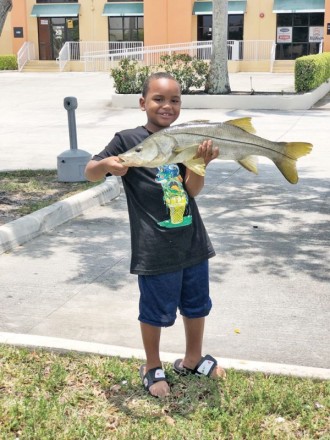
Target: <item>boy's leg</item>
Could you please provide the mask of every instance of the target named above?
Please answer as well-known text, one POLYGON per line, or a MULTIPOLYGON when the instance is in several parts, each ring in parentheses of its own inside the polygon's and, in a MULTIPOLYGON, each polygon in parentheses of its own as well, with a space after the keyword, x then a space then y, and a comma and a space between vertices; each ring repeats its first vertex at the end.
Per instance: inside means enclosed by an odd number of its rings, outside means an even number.
MULTIPOLYGON (((184 324, 186 340, 186 350, 184 358, 181 365, 191 369, 194 369, 201 359, 202 357, 202 349, 204 330, 205 321, 205 317, 199 318, 188 318, 183 316, 183 320, 184 324)), ((219 366, 216 366, 211 375, 212 378, 225 377, 226 374, 224 369, 219 366)))
MULTIPOLYGON (((161 328, 154 326, 141 322, 140 324, 142 337, 147 360, 145 373, 151 369, 161 366, 161 362, 159 352, 160 338, 161 332, 161 328)), ((170 390, 168 383, 165 381, 159 381, 152 385, 149 390, 152 395, 159 397, 164 397, 168 395, 170 390)))

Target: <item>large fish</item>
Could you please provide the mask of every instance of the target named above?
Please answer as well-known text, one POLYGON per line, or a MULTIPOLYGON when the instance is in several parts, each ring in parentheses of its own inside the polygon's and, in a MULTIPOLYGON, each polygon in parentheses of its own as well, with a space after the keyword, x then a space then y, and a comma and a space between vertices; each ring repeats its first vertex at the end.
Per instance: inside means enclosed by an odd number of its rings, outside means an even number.
POLYGON ((130 167, 157 167, 165 164, 176 163, 182 163, 189 169, 200 175, 205 175, 205 167, 204 160, 200 158, 195 158, 198 147, 203 141, 209 139, 213 141, 213 146, 219 147, 219 159, 234 160, 251 172, 258 173, 256 156, 264 156, 272 160, 287 180, 293 184, 298 183, 298 176, 296 166, 297 159, 309 153, 312 149, 312 144, 303 142, 275 142, 254 135, 255 131, 250 118, 246 117, 222 122, 196 121, 175 125, 161 130, 151 135, 138 145, 126 152, 118 156, 124 165, 130 167))

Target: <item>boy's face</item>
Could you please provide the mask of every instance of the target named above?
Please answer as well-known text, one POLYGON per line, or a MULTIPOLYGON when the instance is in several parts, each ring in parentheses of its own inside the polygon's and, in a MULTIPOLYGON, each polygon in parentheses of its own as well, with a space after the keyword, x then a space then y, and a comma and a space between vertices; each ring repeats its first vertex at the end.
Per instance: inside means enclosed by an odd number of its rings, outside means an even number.
POLYGON ((155 79, 150 82, 148 91, 146 96, 140 98, 140 105, 141 109, 146 111, 148 120, 146 127, 149 131, 154 132, 158 131, 169 126, 179 117, 181 105, 181 95, 179 86, 176 81, 166 78, 158 78, 160 79, 155 79))

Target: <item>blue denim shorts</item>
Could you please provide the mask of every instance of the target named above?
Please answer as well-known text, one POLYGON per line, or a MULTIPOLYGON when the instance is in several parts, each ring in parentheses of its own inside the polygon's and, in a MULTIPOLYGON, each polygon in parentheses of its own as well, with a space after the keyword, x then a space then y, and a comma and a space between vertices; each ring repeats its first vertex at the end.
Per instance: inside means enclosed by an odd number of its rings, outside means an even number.
POLYGON ((167 327, 173 325, 176 319, 176 313, 178 308, 182 316, 189 318, 199 318, 207 316, 211 310, 212 304, 209 294, 209 280, 208 259, 201 263, 182 270, 158 275, 138 275, 138 281, 140 290, 139 319, 141 322, 160 327, 167 327))

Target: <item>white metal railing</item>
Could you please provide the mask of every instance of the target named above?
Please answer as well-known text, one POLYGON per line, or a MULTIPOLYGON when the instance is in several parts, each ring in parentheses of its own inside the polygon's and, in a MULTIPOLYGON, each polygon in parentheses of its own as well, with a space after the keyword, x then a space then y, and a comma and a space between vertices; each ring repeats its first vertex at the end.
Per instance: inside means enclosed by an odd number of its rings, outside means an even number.
POLYGON ((30 42, 25 42, 19 50, 17 54, 17 56, 18 70, 21 71, 26 63, 31 60, 35 60, 36 59, 35 54, 35 50, 34 43, 30 42))
MULTIPOLYGON (((71 60, 83 62, 85 71, 108 71, 118 63, 121 59, 126 58, 139 61, 145 65, 156 65, 160 63, 162 55, 181 54, 188 54, 204 60, 210 60, 212 52, 212 41, 198 41, 182 43, 152 46, 143 46, 142 42, 105 42, 66 42, 60 53, 58 58, 61 72, 64 68, 66 63, 71 60)), ((250 61, 270 60, 271 64, 275 54, 275 44, 273 40, 252 40, 244 41, 230 40, 227 42, 228 54, 228 60, 239 61, 239 60, 250 61)))
POLYGON ((143 46, 143 42, 133 41, 135 42, 120 42, 98 41, 88 41, 82 42, 66 42, 62 48, 57 59, 61 71, 63 71, 68 61, 80 61, 85 62, 85 56, 87 60, 91 53, 98 61, 95 66, 89 70, 106 70, 106 65, 104 65, 104 59, 107 59, 109 53, 114 53, 121 52, 125 53, 129 51, 140 50, 143 46))
POLYGON ((72 44, 74 42, 66 42, 60 51, 59 54, 58 58, 56 60, 59 64, 60 71, 63 71, 65 67, 65 65, 71 60, 70 55, 72 44))
POLYGON ((270 65, 270 73, 274 72, 273 71, 274 64, 275 60, 276 52, 276 44, 274 40, 271 50, 270 65))

